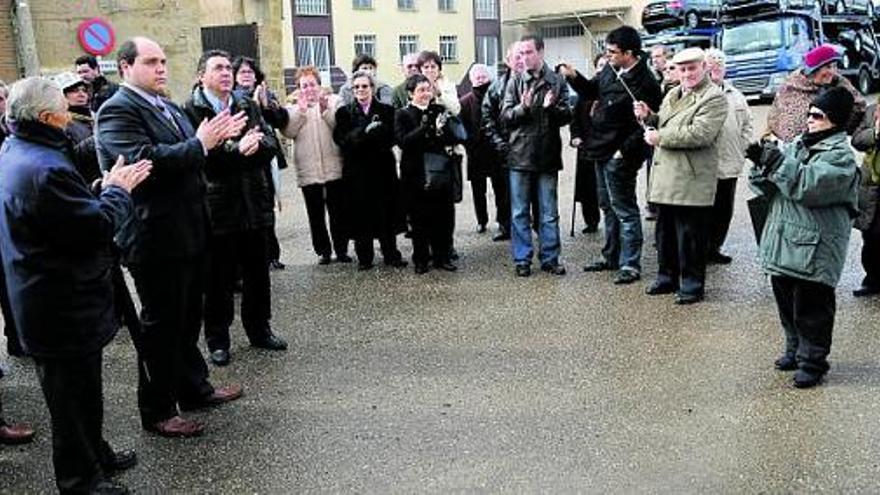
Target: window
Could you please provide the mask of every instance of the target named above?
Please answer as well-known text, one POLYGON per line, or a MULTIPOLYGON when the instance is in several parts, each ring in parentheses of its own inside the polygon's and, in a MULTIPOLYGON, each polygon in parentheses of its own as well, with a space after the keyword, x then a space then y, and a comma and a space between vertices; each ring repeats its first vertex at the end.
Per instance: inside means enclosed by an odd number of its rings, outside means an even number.
POLYGON ((401 10, 415 10, 415 0, 398 0, 398 9, 401 10))
POLYGON ((353 8, 356 9, 371 9, 373 8, 373 4, 372 0, 353 0, 353 8))
POLYGON ((486 19, 493 20, 498 19, 498 0, 475 0, 475 19, 486 19))
POLYGON ((476 57, 476 62, 492 66, 496 65, 499 60, 499 41, 497 36, 477 36, 476 39, 477 50, 476 57))
POLYGON ((327 0, 296 0, 295 5, 295 9, 296 15, 313 16, 328 15, 327 0))
POLYGON ((453 35, 447 35, 445 36, 440 36, 439 41, 440 57, 443 62, 458 62, 457 36, 453 35))
POLYGON ((354 52, 355 56, 362 55, 368 55, 375 58, 376 52, 376 36, 369 34, 360 34, 358 35, 354 35, 354 52))
POLYGON ((438 0, 438 7, 439 11, 444 12, 455 12, 455 0, 438 0))
POLYGON ((296 61, 299 66, 314 65, 320 70, 328 70, 330 65, 329 37, 325 36, 298 36, 296 43, 296 61))
POLYGON ((419 53, 419 39, 418 35, 400 35, 399 39, 399 43, 400 59, 402 60, 404 56, 413 53, 419 53))

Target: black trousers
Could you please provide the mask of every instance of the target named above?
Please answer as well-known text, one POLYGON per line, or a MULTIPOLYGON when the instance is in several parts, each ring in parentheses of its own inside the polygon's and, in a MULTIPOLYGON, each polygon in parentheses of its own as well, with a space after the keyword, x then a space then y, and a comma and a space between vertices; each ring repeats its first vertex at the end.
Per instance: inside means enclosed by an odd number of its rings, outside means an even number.
POLYGON ((656 239, 658 255, 658 270, 657 283, 676 288, 680 294, 702 296, 704 292, 706 266, 708 223, 711 213, 711 207, 701 207, 658 204, 658 215, 656 229, 656 239))
POLYGON ((827 359, 832 343, 832 334, 836 309, 836 298, 834 288, 820 283, 790 277, 773 275, 771 282, 785 336, 785 353, 796 358, 799 368, 814 373, 826 373, 829 367, 827 359))
POLYGON ((489 220, 486 195, 488 189, 487 180, 492 184, 496 212, 495 219, 501 231, 509 233, 510 219, 509 179, 507 168, 498 167, 490 176, 479 176, 470 179, 476 217, 478 225, 486 225, 489 220))
POLYGON ((714 203, 712 208, 710 229, 708 245, 709 253, 719 252, 725 241, 728 234, 734 210, 737 180, 735 177, 728 179, 719 179, 717 182, 717 188, 714 203))
POLYGON ((236 268, 240 266, 242 279, 241 313, 242 325, 250 341, 254 343, 260 342, 268 336, 271 313, 271 292, 266 250, 266 229, 255 229, 246 231, 212 236, 210 241, 208 283, 205 296, 205 337, 209 351, 221 349, 226 350, 230 349, 230 339, 229 330, 234 318, 234 287, 237 276, 236 268))
POLYGON ((579 150, 576 167, 575 188, 575 201, 580 202, 582 217, 585 224, 589 226, 597 226, 600 219, 600 213, 598 196, 597 181, 595 166, 595 161, 585 158, 579 150))
POLYGON ((142 424, 146 427, 178 415, 177 404, 183 402, 196 402, 214 392, 208 380, 208 368, 198 346, 202 320, 204 275, 204 257, 195 257, 178 260, 168 260, 161 263, 140 264, 129 266, 141 303, 142 338, 140 348, 138 400, 142 424))
POLYGON ((454 227, 454 205, 448 192, 420 191, 414 195, 413 203, 410 208, 410 217, 412 225, 413 260, 414 264, 426 264, 431 261, 438 265, 448 262, 451 246, 451 233, 454 227))
POLYGON ((99 482, 105 478, 102 465, 106 465, 113 452, 103 437, 102 355, 100 351, 86 356, 60 359, 35 358, 35 367, 51 419, 52 432, 53 462, 57 487, 62 494, 87 494, 99 482))
POLYGON ((2 260, 0 260, 0 309, 4 322, 4 333, 7 343, 7 349, 9 354, 13 354, 20 355, 24 353, 18 336, 7 288, 5 280, 5 275, 3 271, 2 260))
POLYGON ((275 261, 280 260, 281 251, 280 244, 277 237, 274 225, 273 227, 266 229, 267 245, 267 261, 275 261))
POLYGON ((329 256, 333 251, 338 256, 347 254, 348 246, 348 237, 345 231, 343 215, 344 188, 342 179, 320 184, 315 184, 302 187, 309 223, 312 242, 315 252, 320 256, 329 256), (330 234, 328 236, 326 220, 329 215, 330 234))
MULTIPOLYGON (((360 236, 355 239, 355 249, 359 264, 364 265, 371 265, 375 259, 374 240, 373 236, 360 236)), ((378 238, 381 252, 385 263, 391 263, 399 260, 403 257, 397 247, 396 235, 392 233, 387 233, 378 238)))
POLYGON ((863 231, 863 247, 861 253, 861 261, 866 274, 862 282, 864 287, 880 288, 880 207, 877 211, 868 230, 863 231))

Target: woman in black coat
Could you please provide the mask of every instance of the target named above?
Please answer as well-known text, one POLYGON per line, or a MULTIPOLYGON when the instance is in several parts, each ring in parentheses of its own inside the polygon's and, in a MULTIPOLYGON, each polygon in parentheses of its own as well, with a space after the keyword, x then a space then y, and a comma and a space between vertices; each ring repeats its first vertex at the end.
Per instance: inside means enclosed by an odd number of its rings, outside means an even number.
POLYGON ((396 168, 396 160, 392 152, 393 142, 394 110, 392 106, 381 103, 375 97, 375 80, 369 72, 359 71, 352 75, 354 100, 351 104, 340 107, 336 114, 336 125, 333 136, 343 155, 343 182, 346 193, 346 215, 349 223, 348 230, 355 243, 355 248, 360 270, 367 270, 373 267, 374 253, 374 240, 378 238, 385 265, 404 268, 407 264, 397 248, 396 235, 406 229, 400 202, 400 189, 396 168))
POLYGON ((410 96, 410 105, 397 111, 395 118, 395 131, 398 145, 402 148, 401 171, 405 199, 412 226, 413 258, 416 274, 426 273, 432 260, 434 267, 448 271, 454 271, 458 268, 450 260, 451 239, 449 233, 455 220, 452 190, 426 190, 426 184, 424 156, 427 151, 441 155, 447 154, 447 147, 456 143, 445 117, 445 108, 433 103, 434 91, 431 82, 421 74, 410 77, 405 84, 410 96))

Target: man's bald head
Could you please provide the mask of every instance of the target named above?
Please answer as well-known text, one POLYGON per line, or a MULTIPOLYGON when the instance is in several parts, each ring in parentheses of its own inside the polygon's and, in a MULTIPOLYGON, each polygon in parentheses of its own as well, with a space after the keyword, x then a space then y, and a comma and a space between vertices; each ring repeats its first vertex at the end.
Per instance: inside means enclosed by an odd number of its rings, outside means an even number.
POLYGON ((153 94, 164 94, 167 90, 167 61, 164 52, 158 43, 151 39, 144 37, 133 37, 122 44, 117 53, 117 62, 118 72, 125 82, 153 94))

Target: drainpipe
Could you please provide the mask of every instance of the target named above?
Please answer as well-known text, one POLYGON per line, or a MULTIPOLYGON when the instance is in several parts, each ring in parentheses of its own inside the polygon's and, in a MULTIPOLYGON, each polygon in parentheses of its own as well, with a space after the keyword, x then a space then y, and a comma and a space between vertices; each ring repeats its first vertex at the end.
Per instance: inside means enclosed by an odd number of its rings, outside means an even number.
POLYGON ((25 77, 37 76, 40 75, 40 65, 30 9, 27 0, 17 0, 14 4, 13 19, 14 27, 14 31, 20 71, 23 71, 25 77))

